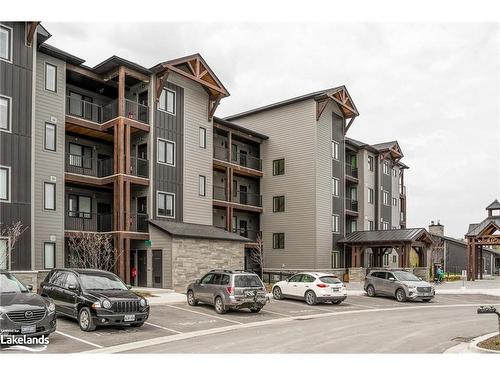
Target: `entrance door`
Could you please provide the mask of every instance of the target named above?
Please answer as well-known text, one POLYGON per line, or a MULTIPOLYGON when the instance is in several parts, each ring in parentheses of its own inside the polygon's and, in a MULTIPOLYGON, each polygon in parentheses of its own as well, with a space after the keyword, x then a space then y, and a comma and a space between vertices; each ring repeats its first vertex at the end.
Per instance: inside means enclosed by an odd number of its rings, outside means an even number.
POLYGON ((148 159, 147 150, 147 143, 143 143, 143 144, 138 145, 137 150, 138 158, 146 160, 148 159))
POLYGON ((139 286, 146 287, 147 285, 147 251, 145 250, 139 250, 141 251, 137 251, 137 285, 139 286))
POLYGON ((239 189, 240 195, 240 204, 242 204, 246 205, 247 203, 247 186, 241 185, 240 186, 240 191, 239 189))
POLYGON ((112 230, 112 213, 111 204, 98 202, 97 205, 97 230, 100 232, 108 232, 112 230))
POLYGON ((162 278, 162 250, 153 250, 152 253, 152 269, 153 287, 156 288, 161 288, 163 287, 162 278))
POLYGON ((148 122, 148 91, 144 91, 138 94, 138 120, 144 122, 148 122))

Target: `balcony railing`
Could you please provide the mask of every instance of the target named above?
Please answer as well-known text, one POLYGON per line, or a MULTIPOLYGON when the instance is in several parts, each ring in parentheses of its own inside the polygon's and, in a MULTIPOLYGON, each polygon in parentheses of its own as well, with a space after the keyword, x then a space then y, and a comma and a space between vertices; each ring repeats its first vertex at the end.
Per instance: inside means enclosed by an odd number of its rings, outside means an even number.
POLYGON ((253 242, 256 242, 259 235, 261 236, 261 232, 257 230, 253 229, 235 228, 233 228, 233 232, 238 234, 243 237, 247 238, 253 242))
POLYGON ((213 199, 216 200, 225 201, 229 201, 228 198, 228 196, 226 188, 218 186, 213 186, 213 199))
POLYGON ((86 212, 72 211, 67 211, 67 214, 65 218, 65 230, 85 231, 102 232, 107 232, 112 231, 113 227, 113 214, 111 213, 102 214, 86 212))
POLYGON ((72 116, 81 118, 90 121, 97 123, 103 123, 117 117, 117 100, 114 100, 109 103, 105 105, 100 105, 74 97, 68 96, 66 98, 66 113, 72 116))
POLYGON ((261 171, 262 169, 262 161, 261 159, 247 154, 237 153, 232 155, 231 159, 233 159, 230 161, 241 166, 261 171))
POLYGON ((358 168, 346 163, 346 175, 356 178, 358 178, 358 168))
POLYGON ((232 202, 238 203, 244 205, 249 205, 253 206, 262 207, 262 197, 260 194, 245 192, 247 191, 243 191, 239 191, 233 192, 232 202))
POLYGON ((218 146, 214 146, 214 156, 213 154, 214 159, 222 160, 224 161, 228 161, 228 149, 223 147, 218 146))
POLYGON ((348 198, 346 198, 346 210, 349 210, 354 212, 358 212, 358 202, 357 200, 353 200, 348 198))
POLYGON ((103 177, 108 176, 113 174, 113 158, 109 157, 104 159, 92 158, 87 157, 80 155, 66 153, 65 164, 65 171, 71 173, 79 174, 88 176, 99 177, 103 177))
POLYGON ((149 161, 145 159, 135 157, 131 157, 131 174, 135 176, 147 178, 149 177, 149 161))
POLYGON ((128 217, 130 224, 130 231, 135 232, 148 232, 148 215, 144 213, 139 213, 135 214, 127 215, 125 216, 128 217))
POLYGON ((125 98, 125 117, 138 121, 149 124, 149 107, 130 100, 125 98))

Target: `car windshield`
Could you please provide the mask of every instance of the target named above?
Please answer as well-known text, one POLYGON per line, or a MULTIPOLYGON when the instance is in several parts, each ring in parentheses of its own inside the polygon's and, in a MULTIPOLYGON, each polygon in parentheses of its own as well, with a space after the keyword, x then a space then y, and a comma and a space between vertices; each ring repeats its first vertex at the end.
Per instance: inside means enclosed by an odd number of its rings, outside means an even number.
POLYGON ((117 277, 113 275, 103 274, 81 274, 80 278, 83 289, 92 290, 127 290, 126 285, 117 277))
POLYGON ((323 283, 330 284, 340 284, 341 282, 339 279, 334 276, 323 276, 319 278, 323 283))
POLYGON ((235 276, 235 287, 261 287, 263 286, 261 281, 258 276, 254 275, 238 275, 240 276, 235 276))
POLYGON ((402 281, 420 281, 420 279, 418 277, 411 273, 399 271, 395 271, 394 274, 397 279, 397 280, 402 281))
POLYGON ((15 276, 8 273, 0 273, 0 293, 25 293, 29 292, 25 285, 20 282, 15 276))

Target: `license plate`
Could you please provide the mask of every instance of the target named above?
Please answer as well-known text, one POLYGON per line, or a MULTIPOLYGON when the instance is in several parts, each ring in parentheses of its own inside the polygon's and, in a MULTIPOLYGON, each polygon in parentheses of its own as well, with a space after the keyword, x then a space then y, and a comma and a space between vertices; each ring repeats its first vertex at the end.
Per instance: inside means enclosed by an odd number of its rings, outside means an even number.
POLYGON ((333 293, 334 292, 337 292, 341 289, 337 288, 332 288, 333 293))
POLYGON ((256 295, 258 293, 255 291, 245 291, 244 295, 246 296, 244 297, 252 297, 256 295))
POLYGON ((21 329, 21 334, 26 334, 35 333, 36 331, 36 326, 34 325, 30 325, 32 326, 22 326, 21 329))
POLYGON ((126 322, 135 321, 136 319, 135 320, 135 315, 125 315, 124 317, 124 321, 126 322))
POLYGON ((432 294, 428 293, 423 293, 423 296, 429 296, 432 294))

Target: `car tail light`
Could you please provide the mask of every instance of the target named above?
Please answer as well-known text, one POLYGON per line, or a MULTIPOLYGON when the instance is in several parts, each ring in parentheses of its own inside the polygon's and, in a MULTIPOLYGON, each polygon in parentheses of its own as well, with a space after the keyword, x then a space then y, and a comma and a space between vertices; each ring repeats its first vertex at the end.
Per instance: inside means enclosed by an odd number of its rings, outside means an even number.
POLYGON ((232 287, 228 287, 226 288, 228 293, 231 295, 233 294, 234 288, 232 287))
POLYGON ((329 286, 326 284, 316 284, 316 286, 320 288, 325 288, 329 286))

